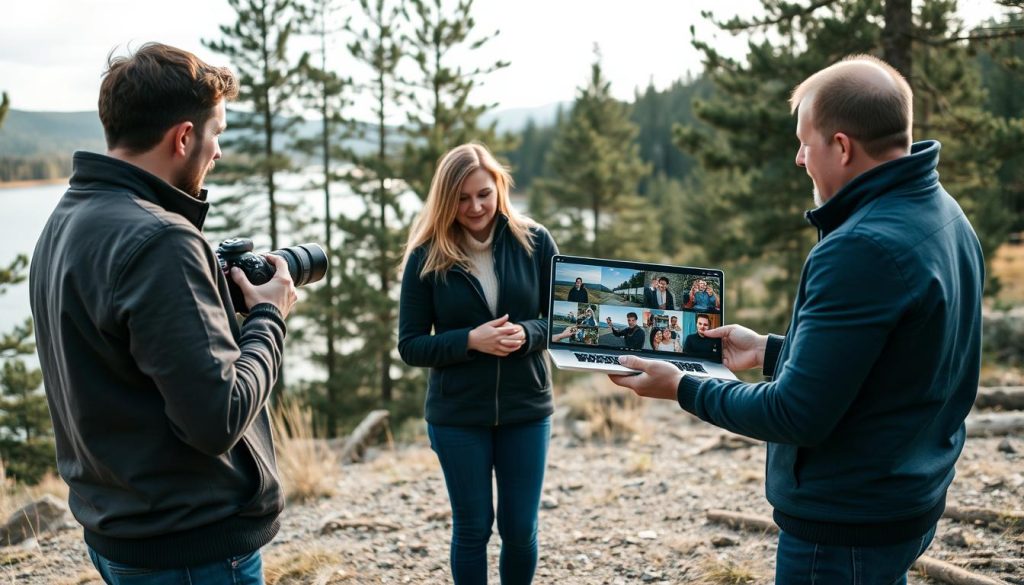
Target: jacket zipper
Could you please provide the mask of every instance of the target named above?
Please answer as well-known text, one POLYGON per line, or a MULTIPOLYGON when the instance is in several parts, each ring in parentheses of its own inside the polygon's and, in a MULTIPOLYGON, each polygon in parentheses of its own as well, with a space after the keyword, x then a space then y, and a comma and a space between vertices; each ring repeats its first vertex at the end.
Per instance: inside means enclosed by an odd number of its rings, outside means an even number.
MULTIPOLYGON (((495 233, 494 240, 492 247, 492 267, 494 271, 497 285, 497 290, 496 307, 500 307, 501 295, 501 281, 499 278, 497 246, 500 234, 495 233)), ((499 426, 500 410, 499 406, 500 402, 499 392, 501 373, 501 364, 502 358, 498 357, 497 361, 495 391, 495 418, 494 427, 499 426)))

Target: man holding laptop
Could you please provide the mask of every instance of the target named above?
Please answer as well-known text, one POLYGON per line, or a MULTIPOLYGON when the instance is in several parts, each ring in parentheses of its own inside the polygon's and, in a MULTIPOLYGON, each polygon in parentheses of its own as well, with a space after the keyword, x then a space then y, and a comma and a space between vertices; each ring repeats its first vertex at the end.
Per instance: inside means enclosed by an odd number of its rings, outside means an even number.
POLYGON ((624 355, 620 364, 642 374, 611 379, 643 396, 677 400, 684 409, 713 424, 744 435, 768 441, 766 493, 780 529, 776 583, 906 583, 906 571, 931 543, 965 438, 964 420, 975 398, 980 366, 983 260, 977 237, 959 206, 937 181, 939 143, 930 140, 911 145, 912 93, 904 78, 886 63, 868 56, 855 56, 818 72, 797 87, 791 99, 800 146, 795 160, 813 179, 816 208, 806 214, 821 236, 805 264, 787 336, 764 336, 734 324, 705 331, 705 336, 722 340, 725 365, 736 371, 760 366, 771 381, 754 384, 690 376, 664 363, 624 355), (887 294, 862 295, 867 281, 887 294))

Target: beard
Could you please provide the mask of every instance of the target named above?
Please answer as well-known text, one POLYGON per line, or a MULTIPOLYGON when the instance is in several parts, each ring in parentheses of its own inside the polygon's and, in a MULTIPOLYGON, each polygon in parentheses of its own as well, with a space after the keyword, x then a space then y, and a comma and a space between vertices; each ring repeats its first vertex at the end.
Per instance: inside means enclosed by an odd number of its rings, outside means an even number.
POLYGON ((190 155, 183 168, 173 182, 173 186, 196 198, 200 196, 202 190, 202 186, 209 169, 209 165, 203 165, 204 154, 201 149, 197 149, 190 155))

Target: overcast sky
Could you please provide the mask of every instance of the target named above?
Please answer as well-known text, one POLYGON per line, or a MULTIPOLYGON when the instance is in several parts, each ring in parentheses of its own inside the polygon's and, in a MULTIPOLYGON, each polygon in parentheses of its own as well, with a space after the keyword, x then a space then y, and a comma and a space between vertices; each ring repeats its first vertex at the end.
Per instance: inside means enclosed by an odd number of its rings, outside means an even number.
MULTIPOLYGON (((729 55, 742 56, 745 41, 717 31, 700 17, 701 10, 713 10, 718 17, 754 13, 760 3, 755 0, 476 0, 474 10, 479 34, 500 30, 473 65, 500 59, 511 61, 511 66, 491 75, 476 95, 480 102, 498 102, 501 109, 538 106, 573 99, 576 89, 587 80, 595 42, 600 45, 605 70, 616 96, 626 100, 651 81, 660 89, 689 72, 700 72, 700 55, 690 46, 689 26, 694 25, 700 38, 710 40, 729 55)), ((95 110, 100 77, 109 52, 156 39, 191 51, 213 64, 230 65, 226 58, 204 49, 199 40, 219 37, 218 25, 232 22, 234 14, 225 0, 4 0, 0 25, 0 90, 8 91, 15 109, 68 111, 95 110)), ((968 23, 976 23, 1001 11, 992 0, 960 0, 961 14, 968 23)), ((337 68, 352 67, 340 61, 337 68)))

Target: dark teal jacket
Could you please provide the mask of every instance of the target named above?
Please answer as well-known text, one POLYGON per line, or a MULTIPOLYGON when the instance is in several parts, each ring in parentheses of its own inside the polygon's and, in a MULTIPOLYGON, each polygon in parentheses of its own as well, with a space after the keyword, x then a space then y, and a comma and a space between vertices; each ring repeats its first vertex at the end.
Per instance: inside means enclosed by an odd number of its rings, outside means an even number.
POLYGON ((493 241, 494 265, 499 287, 497 315, 509 314, 511 322, 524 325, 528 341, 520 350, 503 358, 467 349, 468 335, 473 328, 494 319, 478 280, 460 267, 454 267, 442 278, 434 273, 424 279, 419 276, 427 251, 425 244, 412 252, 405 268, 401 290, 399 316, 399 354, 408 365, 430 368, 426 401, 426 420, 432 424, 463 426, 494 426, 542 419, 553 412, 550 375, 545 355, 551 260, 558 250, 548 231, 539 225, 531 230, 534 247, 530 256, 507 228, 508 219, 499 213, 493 241))
POLYGON ((732 431, 768 441, 767 494, 781 528, 801 538, 826 544, 878 544, 921 536, 938 519, 965 439, 964 420, 975 400, 981 356, 981 307, 984 270, 979 240, 958 204, 940 185, 937 172, 940 144, 929 141, 914 144, 910 155, 885 163, 856 177, 825 204, 806 215, 821 237, 804 264, 789 330, 776 362, 766 353, 766 371, 774 374, 773 381, 755 384, 732 381, 684 379, 679 388, 679 404, 701 418, 732 431))

